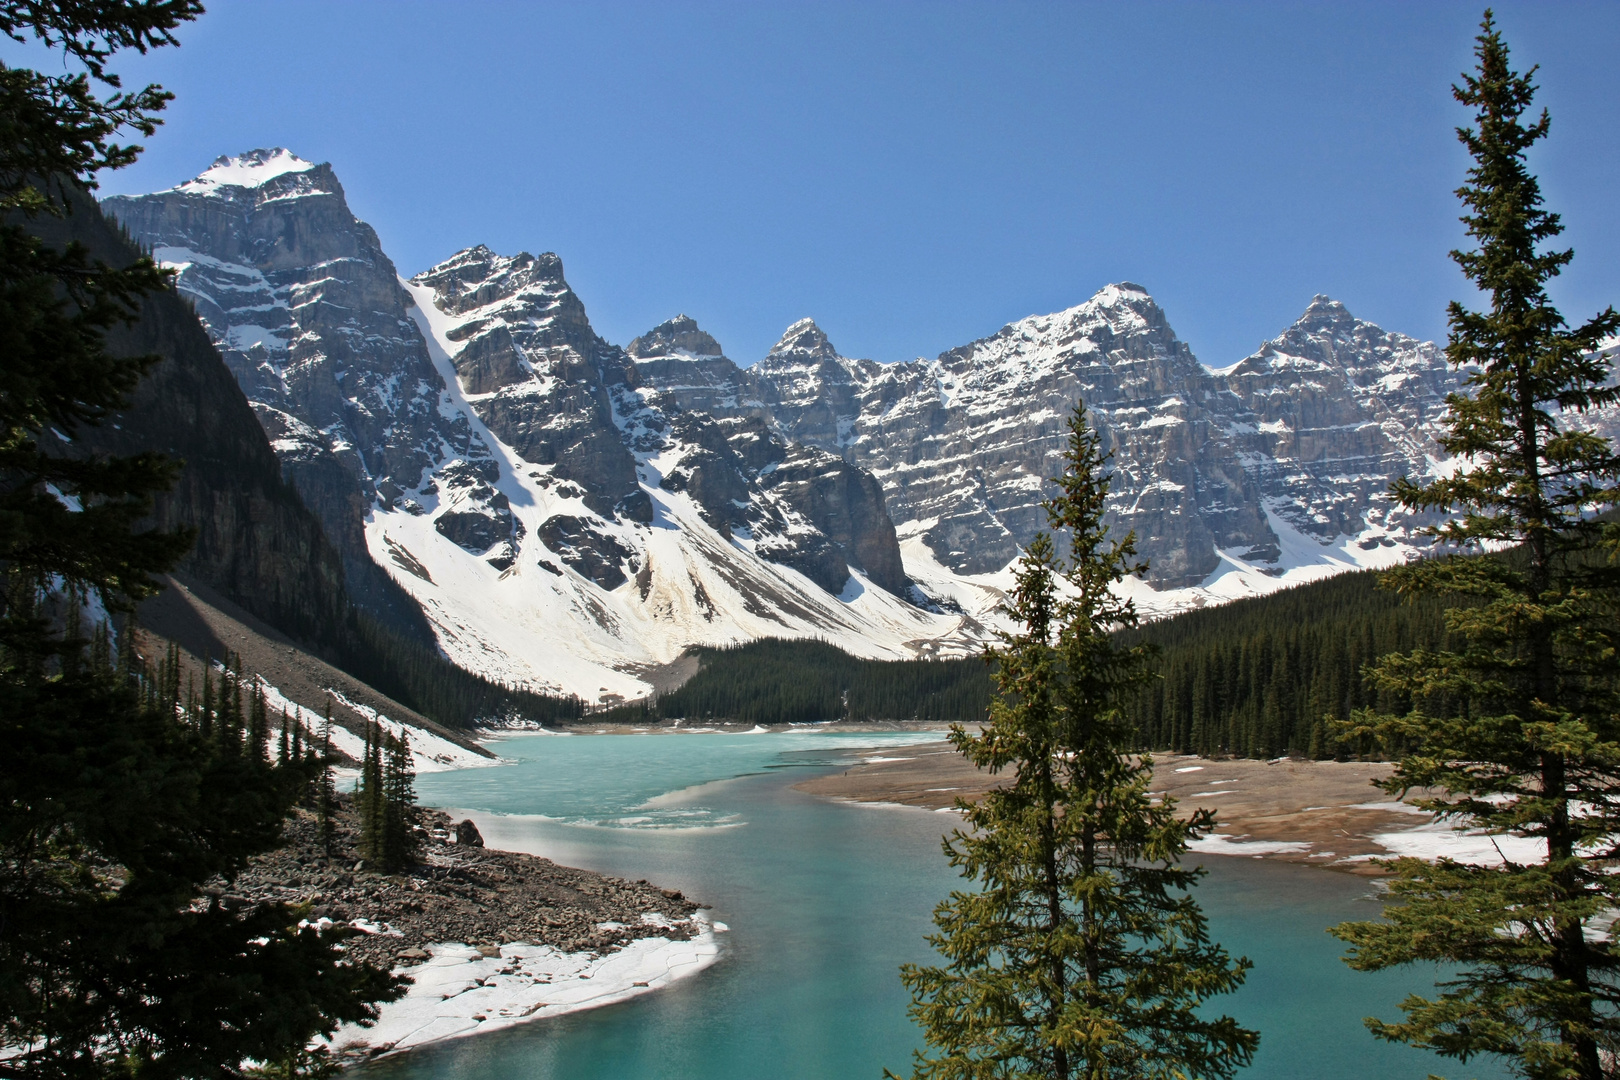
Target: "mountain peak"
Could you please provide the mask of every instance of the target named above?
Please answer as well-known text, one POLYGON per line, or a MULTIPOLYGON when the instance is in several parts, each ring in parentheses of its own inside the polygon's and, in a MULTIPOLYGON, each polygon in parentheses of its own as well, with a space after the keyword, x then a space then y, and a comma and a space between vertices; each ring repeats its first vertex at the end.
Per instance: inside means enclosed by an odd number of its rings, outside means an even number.
POLYGON ((1334 320, 1351 317, 1344 304, 1324 294, 1315 294, 1297 323, 1303 323, 1314 321, 1334 320))
POLYGON ((1144 286, 1128 281, 1121 281, 1104 286, 1091 298, 1091 302, 1103 306, 1114 306, 1119 304, 1146 301, 1153 304, 1152 296, 1144 286))
POLYGON ((207 192, 222 187, 256 188, 282 175, 309 171, 318 167, 315 163, 302 159, 285 148, 278 147, 269 149, 254 149, 235 156, 223 155, 216 159, 211 166, 197 177, 178 186, 178 190, 207 192))
POLYGON ((630 343, 626 350, 631 356, 639 359, 658 356, 683 355, 693 357, 718 357, 723 355, 723 349, 712 336, 700 329, 696 321, 686 314, 680 314, 662 323, 630 343))
POLYGON ((1366 334, 1382 335, 1384 331, 1375 325, 1360 319, 1350 313, 1343 303, 1323 294, 1316 294, 1300 317, 1281 335, 1272 341, 1275 346, 1293 347, 1299 338, 1349 339, 1366 334))
POLYGON ((508 276, 514 274, 522 274, 532 279, 565 284, 563 265, 559 256, 551 252, 544 252, 537 256, 523 250, 513 256, 502 256, 481 243, 461 250, 413 277, 412 282, 423 284, 434 278, 471 271, 484 277, 508 276))
POLYGON ((836 358, 839 354, 826 335, 811 318, 803 318, 790 325, 768 355, 768 359, 789 359, 801 361, 817 361, 836 358))

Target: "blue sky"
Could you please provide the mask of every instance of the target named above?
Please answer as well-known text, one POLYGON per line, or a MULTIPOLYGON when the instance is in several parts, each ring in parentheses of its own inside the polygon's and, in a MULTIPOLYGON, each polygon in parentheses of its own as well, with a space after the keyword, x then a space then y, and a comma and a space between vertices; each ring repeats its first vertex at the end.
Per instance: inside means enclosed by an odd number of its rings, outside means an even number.
MULTIPOLYGON (((558 252, 599 333, 620 344, 680 311, 694 315, 741 364, 758 360, 793 319, 814 316, 845 354, 889 361, 939 353, 1029 314, 1064 309, 1119 279, 1146 285, 1202 361, 1221 367, 1285 328, 1319 291, 1390 329, 1442 338, 1445 302, 1467 291, 1445 252, 1462 240, 1453 193, 1467 164, 1451 130, 1468 119, 1448 88, 1466 66, 1482 5, 1438 2, 1374 4, 442 3, 216 0, 175 49, 122 65, 129 79, 159 80, 179 96, 139 165, 106 178, 106 192, 152 191, 196 175, 217 155, 276 144, 334 165, 357 215, 372 224, 406 275, 470 245, 558 252)), ((1554 294, 1573 322, 1620 298, 1620 4, 1502 3, 1497 13, 1520 67, 1535 63, 1554 134, 1534 158, 1551 208, 1563 213, 1577 257, 1554 294)))

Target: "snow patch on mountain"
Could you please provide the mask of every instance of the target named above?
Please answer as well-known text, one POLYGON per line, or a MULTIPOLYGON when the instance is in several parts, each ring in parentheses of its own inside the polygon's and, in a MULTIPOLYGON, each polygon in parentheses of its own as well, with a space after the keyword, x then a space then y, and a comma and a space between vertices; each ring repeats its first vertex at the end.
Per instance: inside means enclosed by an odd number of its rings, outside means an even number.
POLYGON ((286 173, 306 172, 316 167, 314 163, 301 159, 283 147, 266 150, 253 150, 237 156, 221 156, 206 170, 194 179, 185 182, 170 190, 207 193, 221 187, 256 188, 286 173))
MULTIPOLYGON (((393 720, 385 714, 350 699, 334 688, 327 691, 340 703, 378 725, 383 730, 394 737, 405 736, 412 755, 412 767, 418 774, 459 769, 484 767, 501 764, 500 759, 477 754, 430 731, 393 720)), ((272 725, 278 732, 283 718, 303 728, 306 743, 319 740, 324 730, 328 735, 333 748, 354 762, 363 762, 365 755, 365 738, 334 722, 328 727, 322 714, 305 708, 285 695, 278 687, 259 676, 255 685, 263 691, 272 725)))

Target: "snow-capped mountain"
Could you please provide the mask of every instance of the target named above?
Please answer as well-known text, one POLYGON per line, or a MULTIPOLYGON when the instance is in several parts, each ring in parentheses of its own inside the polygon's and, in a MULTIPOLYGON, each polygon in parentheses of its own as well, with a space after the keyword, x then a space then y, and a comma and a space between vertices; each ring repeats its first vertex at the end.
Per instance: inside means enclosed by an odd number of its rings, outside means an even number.
MULTIPOLYGON (((1143 288, 1123 282, 1064 312, 1019 320, 994 335, 930 359, 889 365, 842 357, 812 321, 797 322, 759 365, 727 375, 711 357, 686 363, 704 365, 703 407, 740 414, 766 411, 786 438, 826 448, 868 469, 882 482, 914 582, 946 600, 956 579, 996 576, 1045 522, 1039 503, 1046 478, 1059 468, 1068 411, 1082 398, 1113 459, 1112 517, 1137 533, 1156 593, 1142 598, 1151 610, 1274 588, 1316 574, 1405 558, 1414 522, 1392 511, 1384 494, 1394 477, 1427 474, 1441 456, 1431 437, 1446 392, 1460 384, 1438 349, 1356 319, 1339 304, 1319 295, 1296 324, 1248 358, 1217 372, 1199 363, 1143 288)), ((646 372, 647 381, 699 408, 693 377, 684 370, 646 372)))
POLYGON ((1414 522, 1393 511, 1383 492, 1398 475, 1426 475, 1444 464, 1432 438, 1445 394, 1460 383, 1436 348, 1356 319, 1337 302, 1317 296, 1297 323, 1249 357, 1218 371, 1200 364, 1143 287, 1122 282, 1059 314, 1032 316, 935 358, 888 365, 842 356, 811 319, 796 322, 761 362, 742 368, 690 316, 676 316, 622 348, 597 336, 556 255, 500 255, 478 245, 404 281, 346 202, 332 170, 277 149, 221 159, 195 180, 152 195, 108 199, 103 205, 170 265, 269 433, 286 471, 342 549, 351 579, 387 572, 421 605, 446 653, 472 671, 603 701, 642 694, 685 646, 772 635, 824 638, 864 656, 898 657, 975 650, 988 634, 1019 549, 1046 522, 1038 502, 1065 446, 1065 417, 1082 398, 1114 459, 1113 521, 1135 530, 1153 572, 1130 589, 1155 614, 1408 556, 1414 522))
POLYGON ((343 557, 350 588, 362 604, 379 594, 364 534, 364 520, 377 499, 387 503, 451 461, 481 461, 489 456, 464 419, 437 407, 445 387, 407 310, 410 301, 371 227, 353 217, 334 172, 279 149, 221 158, 196 179, 151 196, 109 198, 101 204, 163 263, 178 272, 177 280, 258 415, 288 475, 343 557))
POLYGON ((1175 336, 1156 304, 1137 286, 1126 284, 1106 288, 1084 304, 1054 315, 1031 317, 937 358, 891 365, 833 359, 824 337, 800 325, 760 365, 760 376, 776 385, 790 435, 818 445, 837 446, 851 459, 868 467, 884 482, 892 517, 920 537, 941 565, 959 574, 985 574, 1004 568, 1046 520, 1039 504, 1046 478, 1056 473, 1066 441, 1066 420, 1076 400, 1083 399, 1115 460, 1114 514, 1119 524, 1135 529, 1158 583, 1189 586, 1208 576, 1216 548, 1253 547, 1269 540, 1256 496, 1225 431, 1222 388, 1175 336), (836 406, 819 412, 813 398, 836 406))
MULTIPOLYGON (((448 655, 471 670, 516 683, 607 700, 644 693, 650 673, 693 643, 738 641, 765 635, 819 637, 868 656, 910 657, 948 639, 961 643, 984 634, 974 619, 916 606, 878 482, 866 471, 818 448, 788 444, 760 417, 718 417, 683 409, 642 384, 637 360, 596 336, 555 255, 505 257, 474 247, 407 281, 400 280, 369 227, 354 218, 330 169, 275 149, 222 159, 196 180, 147 196, 107 199, 104 206, 170 266, 257 412, 289 476, 345 551, 351 578, 383 568, 420 603, 448 655)), ((671 323, 637 342, 651 367, 661 350, 678 359, 687 328, 671 323)))
POLYGON ((870 656, 914 656, 910 643, 944 638, 961 631, 965 619, 926 611, 900 598, 907 585, 878 484, 831 453, 787 445, 758 418, 724 419, 674 409, 643 385, 630 355, 594 335, 555 255, 502 257, 474 247, 411 279, 414 312, 455 401, 496 454, 497 465, 480 478, 507 514, 469 523, 484 512, 461 501, 470 485, 429 481, 408 495, 404 511, 378 507, 367 526, 373 552, 406 572, 400 580, 425 607, 449 655, 468 666, 605 699, 642 693, 650 671, 693 643, 733 641, 768 635, 819 637, 870 656))

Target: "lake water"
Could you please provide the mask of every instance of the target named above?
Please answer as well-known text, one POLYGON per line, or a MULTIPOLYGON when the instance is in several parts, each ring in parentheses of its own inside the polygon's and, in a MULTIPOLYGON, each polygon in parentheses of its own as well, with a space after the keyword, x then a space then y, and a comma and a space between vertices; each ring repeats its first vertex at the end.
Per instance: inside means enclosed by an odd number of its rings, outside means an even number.
MULTIPOLYGON (((838 1080, 879 1077, 884 1066, 907 1076, 911 1051, 920 1045, 896 971, 902 962, 928 962, 932 908, 962 883, 942 857, 938 840, 958 820, 951 814, 831 802, 791 790, 806 775, 875 756, 900 757, 923 737, 913 733, 854 734, 807 730, 750 734, 524 735, 493 744, 510 765, 420 776, 416 784, 423 803, 469 811, 492 844, 632 879, 646 878, 713 905, 713 918, 730 925, 721 962, 668 988, 623 1004, 432 1046, 367 1066, 367 1080, 838 1080)), ((1219 941, 1256 962, 1244 989, 1215 1003, 1263 1035, 1260 1053, 1244 1077, 1258 1080, 1507 1075, 1376 1042, 1360 1023, 1367 1014, 1393 1018, 1404 993, 1432 989, 1433 972, 1359 974, 1339 962, 1340 946, 1323 928, 1347 919, 1376 917, 1379 909, 1371 883, 1348 875, 1261 860, 1206 857, 1210 872, 1197 893, 1219 941)))

